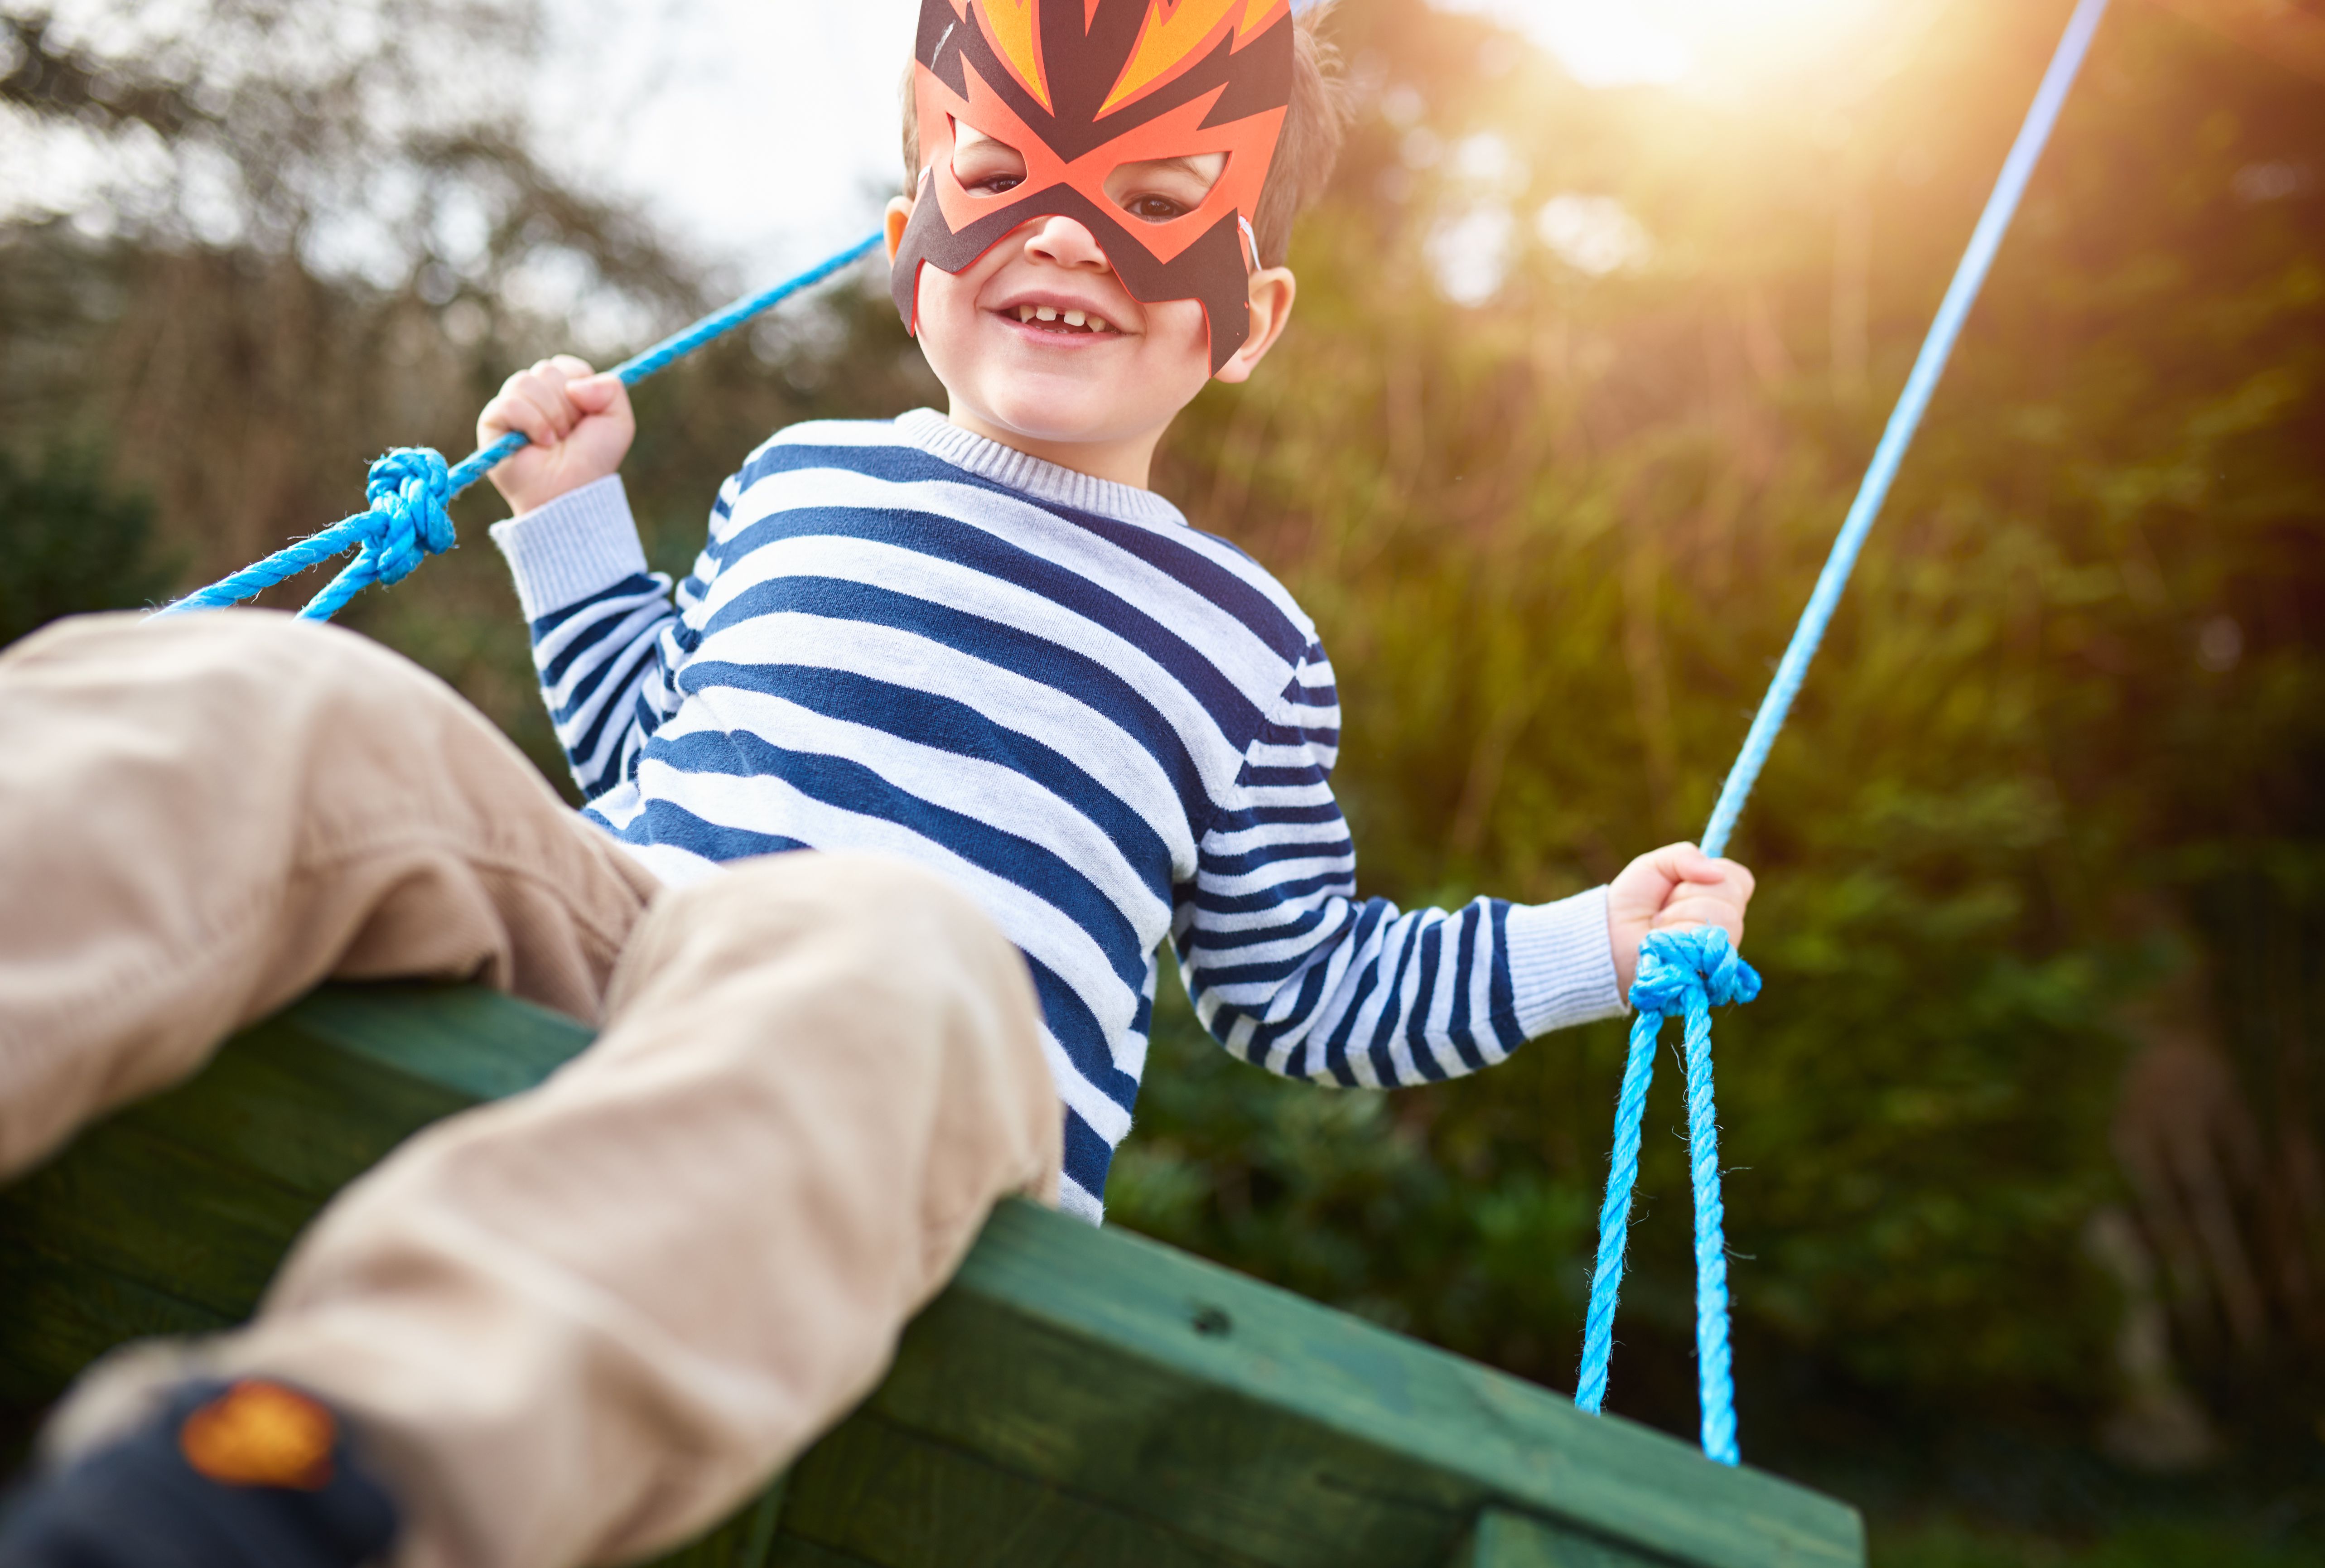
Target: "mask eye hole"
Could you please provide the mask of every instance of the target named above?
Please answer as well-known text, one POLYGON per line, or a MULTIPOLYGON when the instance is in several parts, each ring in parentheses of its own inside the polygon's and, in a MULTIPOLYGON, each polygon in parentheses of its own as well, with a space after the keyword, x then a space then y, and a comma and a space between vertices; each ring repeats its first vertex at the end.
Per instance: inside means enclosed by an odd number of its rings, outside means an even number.
POLYGON ((1209 153, 1168 159, 1126 162, 1117 166, 1104 182, 1107 196, 1127 217, 1151 225, 1171 222, 1199 209, 1226 172, 1227 153, 1209 153))
POLYGON ((1014 148, 956 119, 951 165, 955 180, 970 196, 989 198, 1001 196, 1023 184, 1027 177, 1026 159, 1014 148))

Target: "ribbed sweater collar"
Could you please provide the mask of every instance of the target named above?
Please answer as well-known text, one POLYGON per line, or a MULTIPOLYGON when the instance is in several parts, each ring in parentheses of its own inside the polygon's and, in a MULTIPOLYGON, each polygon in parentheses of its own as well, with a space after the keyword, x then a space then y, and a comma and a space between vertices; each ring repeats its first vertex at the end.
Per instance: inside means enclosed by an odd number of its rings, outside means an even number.
POLYGON ((1035 501, 1155 527, 1185 527, 1188 521, 1177 507, 1153 492, 1081 473, 1032 456, 959 428, 934 411, 923 408, 906 413, 896 419, 895 429, 914 445, 966 471, 1008 487, 1035 501))

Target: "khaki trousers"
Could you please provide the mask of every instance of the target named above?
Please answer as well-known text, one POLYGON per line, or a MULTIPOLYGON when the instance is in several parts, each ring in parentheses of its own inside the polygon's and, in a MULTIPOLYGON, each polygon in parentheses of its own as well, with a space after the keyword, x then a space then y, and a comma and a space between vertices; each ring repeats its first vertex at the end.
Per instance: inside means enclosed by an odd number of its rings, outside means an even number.
MULTIPOLYGON (((632 1559, 677 1544, 728 1512, 876 1383, 903 1322, 950 1276, 996 1200, 1020 1191, 1054 1200, 1062 1133, 1028 976, 1014 949, 964 895, 901 861, 801 854, 743 864, 695 887, 667 891, 559 800, 508 741, 439 681, 355 635, 258 613, 145 621, 114 617, 62 624, 0 655, 0 1179, 40 1160, 93 1117, 196 1072, 219 1039, 330 977, 476 979, 604 1025, 597 1044, 535 1091, 449 1120, 414 1138, 335 1202, 293 1251, 252 1326, 171 1360, 169 1373, 264 1371, 329 1396, 354 1418, 405 1508, 398 1561, 413 1568, 559 1568, 632 1559)), ((88 1430, 157 1375, 131 1359, 75 1396, 88 1430)))

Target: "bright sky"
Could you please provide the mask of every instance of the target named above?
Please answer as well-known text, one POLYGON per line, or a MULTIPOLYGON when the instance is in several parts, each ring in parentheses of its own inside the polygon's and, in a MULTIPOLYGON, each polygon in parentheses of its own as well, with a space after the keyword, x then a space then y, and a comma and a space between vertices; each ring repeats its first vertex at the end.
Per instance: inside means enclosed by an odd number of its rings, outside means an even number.
POLYGON ((870 232, 901 173, 899 87, 909 54, 919 0, 844 0, 840 5, 811 5, 802 0, 549 0, 554 70, 546 74, 540 108, 544 123, 560 132, 570 163, 637 194, 705 252, 731 259, 755 278, 812 261, 870 232))
MULTIPOLYGON (((756 279, 811 260, 869 232, 898 173, 897 92, 919 0, 849 0, 829 6, 793 0, 551 0, 552 32, 564 60, 543 106, 551 123, 568 128, 575 163, 638 193, 699 245, 756 279)), ((1530 32, 1589 83, 1692 82, 1788 68, 1836 47, 1855 24, 1931 0, 1437 0, 1447 8, 1487 12, 1530 32)))

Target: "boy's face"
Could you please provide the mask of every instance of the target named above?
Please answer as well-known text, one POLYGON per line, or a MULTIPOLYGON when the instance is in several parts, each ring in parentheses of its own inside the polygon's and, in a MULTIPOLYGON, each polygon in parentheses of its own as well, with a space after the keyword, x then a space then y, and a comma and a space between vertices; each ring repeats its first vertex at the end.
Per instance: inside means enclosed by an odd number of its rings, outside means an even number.
MULTIPOLYGON (((1033 217, 958 274, 931 266, 918 269, 917 329, 923 353, 952 398, 954 413, 995 433, 1060 447, 1152 441, 1212 376, 1210 336, 1205 306, 1192 299, 1145 304, 1133 298, 1092 230, 1069 215, 1033 217)), ((1199 209, 1226 169, 1227 155, 1213 152, 1118 165, 1105 181, 1105 194, 1127 223, 1162 225, 1199 209)), ((933 152, 949 158, 949 173, 972 201, 993 200, 997 209, 1028 174, 1020 151, 957 119, 933 152)), ((1250 335, 1218 372, 1221 380, 1244 381, 1280 333, 1294 290, 1289 272, 1277 267, 1252 274, 1250 335)), ((890 209, 889 235, 892 258, 915 204, 901 197, 890 209)))

